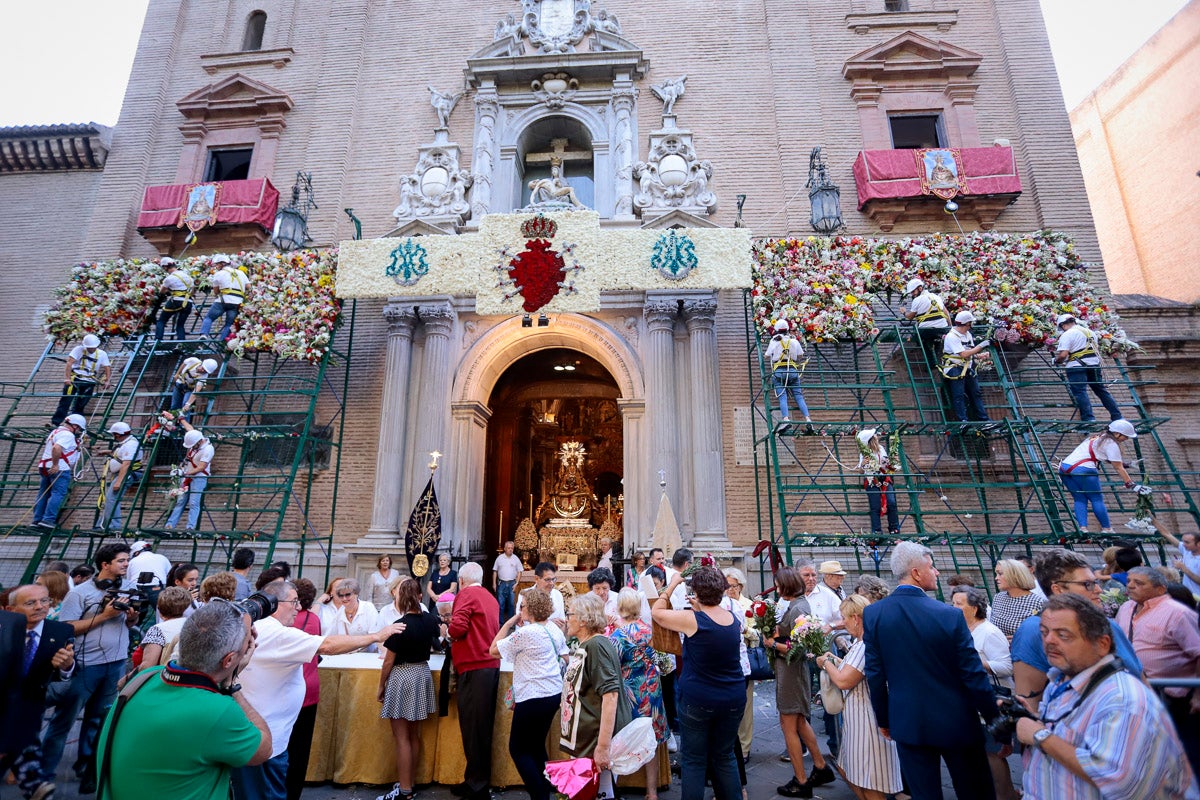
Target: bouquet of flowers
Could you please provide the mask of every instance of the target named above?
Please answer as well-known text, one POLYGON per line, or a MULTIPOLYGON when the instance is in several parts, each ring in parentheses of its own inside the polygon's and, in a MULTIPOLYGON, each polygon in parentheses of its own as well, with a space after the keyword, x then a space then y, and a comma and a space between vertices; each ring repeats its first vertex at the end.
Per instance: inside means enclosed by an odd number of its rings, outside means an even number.
POLYGON ((1101 609, 1108 618, 1115 618, 1117 612, 1120 607, 1128 598, 1124 588, 1118 586, 1102 591, 1100 598, 1101 609))
MULTIPOLYGON (((751 627, 762 638, 774 637, 779 622, 775 602, 767 599, 760 599, 753 601, 750 609, 746 613, 751 627)), ((773 649, 767 651, 769 658, 774 659, 775 654, 773 649)))
POLYGON ((790 644, 785 657, 787 663, 793 663, 798 657, 814 657, 828 651, 828 637, 824 630, 824 624, 820 618, 810 614, 800 616, 793 627, 790 636, 790 644))
POLYGON ((1156 529, 1153 523, 1153 513, 1155 508, 1153 501, 1153 491, 1151 487, 1139 485, 1135 489, 1137 498, 1135 505, 1133 519, 1125 523, 1125 527, 1131 530, 1148 534, 1155 533, 1156 529))

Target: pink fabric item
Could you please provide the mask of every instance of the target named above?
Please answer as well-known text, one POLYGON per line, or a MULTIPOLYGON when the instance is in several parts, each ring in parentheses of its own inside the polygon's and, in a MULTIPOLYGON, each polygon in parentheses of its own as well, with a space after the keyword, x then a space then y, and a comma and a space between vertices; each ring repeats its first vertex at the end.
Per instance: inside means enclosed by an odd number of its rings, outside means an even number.
MULTIPOLYGON (((255 223, 267 230, 272 230, 279 201, 279 193, 267 178, 223 182, 218 207, 217 224, 240 224, 255 223)), ((193 183, 161 186, 150 186, 145 189, 137 224, 137 228, 175 228, 179 222, 188 187, 193 183)))
MULTIPOLYGON (((303 673, 306 689, 304 700, 302 707, 318 704, 320 687, 318 671, 319 656, 315 656, 311 661, 303 665, 303 673)), ((293 627, 317 636, 321 636, 321 627, 319 615, 307 610, 301 610, 294 620, 293 627)))
POLYGON ((445 592, 438 596, 436 602, 439 603, 453 603, 455 599, 455 594, 451 592, 445 592))
MULTIPOLYGON (((1131 600, 1126 601, 1117 612, 1116 621, 1121 630, 1128 636, 1148 678, 1195 678, 1200 658, 1200 631, 1196 627, 1195 612, 1165 594, 1146 601, 1143 613, 1134 621, 1133 616, 1138 604, 1131 600)), ((1165 694, 1175 697, 1185 697, 1190 690, 1182 688, 1167 688, 1165 694)))
POLYGON ((550 783, 570 800, 594 800, 598 790, 600 772, 592 758, 581 758, 546 762, 544 773, 550 783))
MULTIPOLYGON (((922 197, 921 173, 913 150, 867 150, 861 152, 855 161, 853 168, 858 194, 858 207, 860 211, 870 200, 922 197)), ((1022 188, 1012 147, 967 148, 958 150, 963 173, 959 180, 965 180, 968 195, 1009 194, 1020 193, 1022 188)))

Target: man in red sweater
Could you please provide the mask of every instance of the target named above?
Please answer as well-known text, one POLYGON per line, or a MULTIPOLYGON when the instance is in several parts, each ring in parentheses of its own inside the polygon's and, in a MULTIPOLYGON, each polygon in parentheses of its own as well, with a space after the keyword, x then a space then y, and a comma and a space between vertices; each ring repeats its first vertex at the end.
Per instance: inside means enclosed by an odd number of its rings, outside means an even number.
POLYGON ((460 589, 454 600, 452 615, 448 628, 453 666, 458 677, 457 694, 460 727, 466 764, 463 796, 469 800, 490 800, 491 751, 500 662, 489 654, 490 646, 499 629, 499 608, 497 599, 482 586, 483 570, 478 563, 466 563, 458 572, 460 589))

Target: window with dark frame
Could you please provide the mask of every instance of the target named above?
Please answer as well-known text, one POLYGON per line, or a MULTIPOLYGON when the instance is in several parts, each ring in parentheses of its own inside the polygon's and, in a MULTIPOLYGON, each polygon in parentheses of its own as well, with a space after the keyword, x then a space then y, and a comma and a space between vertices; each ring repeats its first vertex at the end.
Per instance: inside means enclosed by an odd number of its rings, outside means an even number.
POLYGON ((889 120, 893 149, 917 149, 946 147, 945 138, 942 133, 940 115, 933 114, 923 115, 903 115, 889 116, 889 120))
POLYGON ((885 12, 905 12, 909 10, 909 5, 908 0, 884 0, 884 8, 885 12))
POLYGON ((256 51, 262 49, 267 17, 266 13, 260 10, 252 12, 247 21, 242 47, 242 51, 256 51))
POLYGON ((208 161, 205 171, 204 182, 215 182, 241 180, 248 179, 250 166, 253 153, 253 147, 217 149, 209 150, 208 161))

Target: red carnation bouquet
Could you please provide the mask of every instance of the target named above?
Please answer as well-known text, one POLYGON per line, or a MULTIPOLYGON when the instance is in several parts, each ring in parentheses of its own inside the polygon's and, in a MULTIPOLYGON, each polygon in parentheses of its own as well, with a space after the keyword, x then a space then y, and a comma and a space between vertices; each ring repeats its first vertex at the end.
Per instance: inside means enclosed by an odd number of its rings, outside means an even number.
MULTIPOLYGON (((775 636, 779 620, 777 616, 775 601, 760 599, 752 602, 751 608, 746 612, 752 626, 759 634, 764 639, 775 636)), ((767 649, 768 656, 773 663, 776 654, 772 648, 767 649)))

